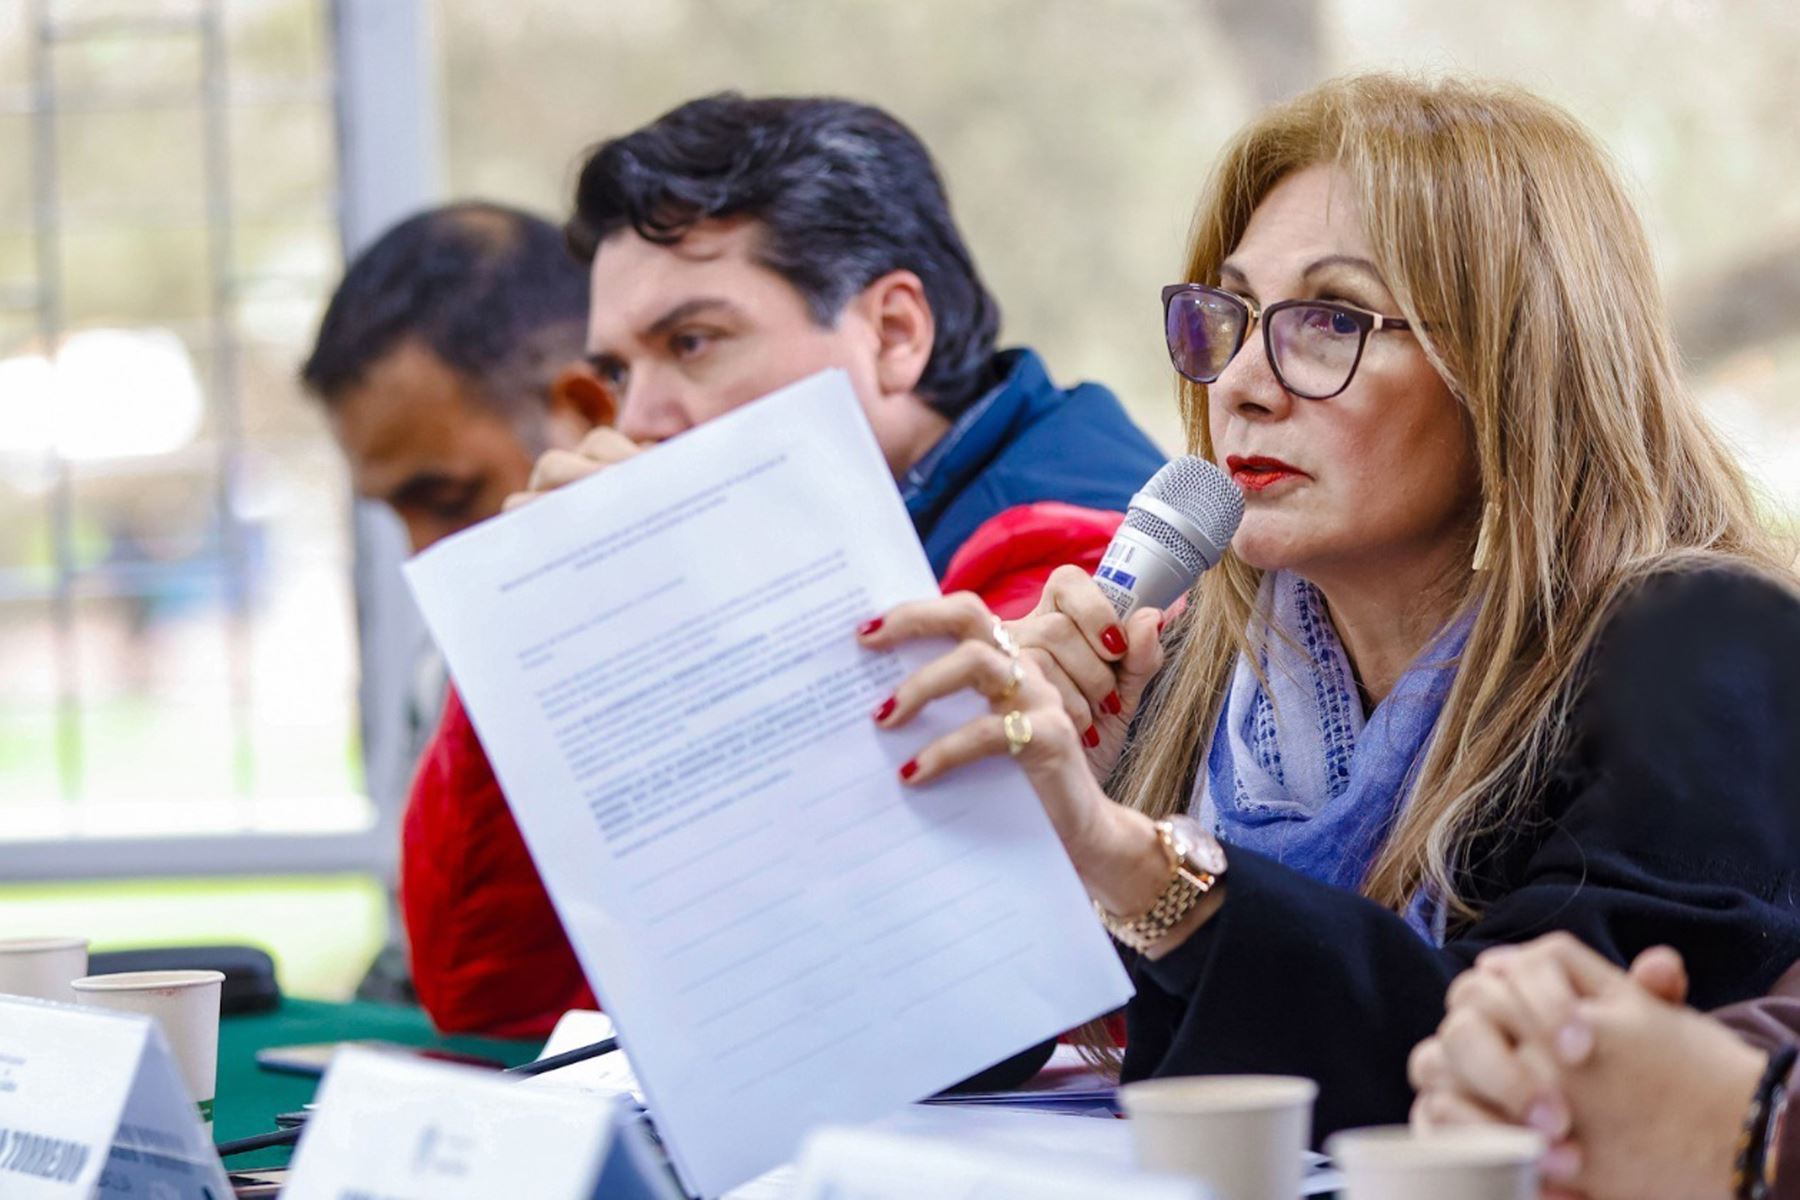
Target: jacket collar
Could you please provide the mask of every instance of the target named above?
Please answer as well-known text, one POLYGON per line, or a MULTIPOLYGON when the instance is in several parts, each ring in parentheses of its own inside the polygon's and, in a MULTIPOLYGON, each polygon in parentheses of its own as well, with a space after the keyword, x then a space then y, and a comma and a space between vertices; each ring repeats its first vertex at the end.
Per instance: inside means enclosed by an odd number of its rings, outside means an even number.
POLYGON ((919 535, 926 536, 945 510, 1011 441, 1038 419, 1044 400, 1056 397, 1042 360, 1031 350, 1022 348, 1000 352, 993 363, 1002 380, 962 413, 943 436, 900 480, 900 492, 919 535))

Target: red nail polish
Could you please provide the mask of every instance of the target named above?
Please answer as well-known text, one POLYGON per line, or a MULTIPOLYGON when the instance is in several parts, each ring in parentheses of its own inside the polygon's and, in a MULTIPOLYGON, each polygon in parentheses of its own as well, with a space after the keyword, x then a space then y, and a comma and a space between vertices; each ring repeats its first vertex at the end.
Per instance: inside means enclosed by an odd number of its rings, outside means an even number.
POLYGON ((1108 692, 1102 703, 1102 707, 1108 714, 1119 715, 1122 711, 1122 703, 1116 691, 1108 692))
POLYGON ((878 723, 886 720, 894 711, 897 705, 897 697, 890 696, 880 704, 873 714, 873 719, 878 723))
POLYGON ((859 637, 867 637, 881 629, 884 623, 884 618, 878 617, 870 620, 859 626, 856 632, 859 637))
POLYGON ((1100 636, 1103 646, 1112 653, 1123 656, 1127 651, 1127 645, 1124 635, 1117 625, 1107 626, 1100 636))
POLYGON ((1167 619, 1166 617, 1162 618, 1159 618, 1158 627, 1158 635, 1160 636, 1166 627, 1167 619))
POLYGON ((1082 738, 1084 745, 1091 749, 1097 747, 1101 739, 1096 726, 1090 725, 1083 734, 1082 738))
POLYGON ((919 767, 916 759, 907 761, 899 770, 899 776, 902 781, 909 781, 917 774, 919 767))

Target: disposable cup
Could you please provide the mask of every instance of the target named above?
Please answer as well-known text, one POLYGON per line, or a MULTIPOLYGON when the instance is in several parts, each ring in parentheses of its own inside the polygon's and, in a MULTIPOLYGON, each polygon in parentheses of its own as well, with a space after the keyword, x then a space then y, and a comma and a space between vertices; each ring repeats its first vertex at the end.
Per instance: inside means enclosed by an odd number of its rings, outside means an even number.
POLYGON ((223 973, 206 970, 178 970, 133 972, 88 976, 71 983, 81 1004, 154 1017, 164 1033, 180 1073, 194 1099, 203 1122, 210 1132, 215 1101, 219 1018, 223 973))
POLYGON ((1125 1085, 1118 1094, 1130 1119, 1138 1163, 1146 1169, 1198 1178, 1209 1187, 1218 1200, 1292 1200, 1299 1195, 1317 1085, 1309 1079, 1283 1076, 1211 1076, 1162 1078, 1125 1085))
POLYGON ((1535 1200, 1538 1194, 1537 1165, 1546 1148, 1543 1137, 1528 1130, 1496 1126, 1475 1126, 1420 1132, 1399 1125, 1346 1131, 1329 1138, 1326 1149, 1344 1175, 1346 1200, 1535 1200))
POLYGON ((65 937, 17 937, 0 939, 0 994, 71 1003, 76 997, 70 987, 71 981, 87 974, 88 942, 85 938, 65 937))

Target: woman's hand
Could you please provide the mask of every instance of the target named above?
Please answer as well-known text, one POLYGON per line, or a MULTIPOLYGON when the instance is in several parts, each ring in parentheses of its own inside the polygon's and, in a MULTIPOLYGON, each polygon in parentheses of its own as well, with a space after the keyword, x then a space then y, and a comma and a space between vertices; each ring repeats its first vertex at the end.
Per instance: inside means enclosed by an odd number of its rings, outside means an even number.
POLYGON ((509 496, 504 502, 503 511, 510 511, 560 487, 587 477, 639 453, 644 449, 613 428, 604 426, 593 430, 584 437, 575 450, 551 449, 544 452, 534 465, 526 490, 509 496))
POLYGON ((1647 951, 1626 973, 1566 934, 1552 934, 1526 946, 1491 949, 1451 987, 1443 1026, 1415 1050, 1408 1068, 1419 1094, 1413 1121, 1422 1127, 1488 1121, 1531 1124, 1555 1143, 1543 1166, 1550 1195, 1584 1195, 1593 1200, 1669 1200, 1727 1196, 1735 1141, 1764 1057, 1720 1024, 1680 1005, 1687 983, 1678 957, 1666 949, 1647 951))
MULTIPOLYGON (((1091 770, 1064 694, 1046 678, 1039 655, 1009 654, 995 631, 1008 629, 970 592, 904 604, 857 630, 858 642, 868 649, 883 650, 923 637, 956 639, 957 647, 911 674, 875 712, 876 723, 886 730, 905 727, 928 703, 966 689, 982 694, 991 712, 926 745, 900 772, 903 782, 922 787, 958 767, 983 758, 1013 754, 1024 771, 1089 893, 1112 912, 1135 913, 1149 907, 1168 880, 1168 867, 1149 818, 1111 802, 1091 770), (1021 742, 1015 754, 1005 726, 1009 713, 1021 742)), ((1154 620, 1145 625, 1154 635, 1154 620)))
POLYGON ((1163 664, 1160 636, 1164 613, 1156 609, 1139 609, 1121 624, 1111 604, 1089 573, 1067 564, 1051 574, 1034 612, 1008 625, 1023 654, 1057 691, 1062 705, 1079 737, 1094 778, 1104 780, 1118 761, 1129 727, 1149 682, 1163 664))

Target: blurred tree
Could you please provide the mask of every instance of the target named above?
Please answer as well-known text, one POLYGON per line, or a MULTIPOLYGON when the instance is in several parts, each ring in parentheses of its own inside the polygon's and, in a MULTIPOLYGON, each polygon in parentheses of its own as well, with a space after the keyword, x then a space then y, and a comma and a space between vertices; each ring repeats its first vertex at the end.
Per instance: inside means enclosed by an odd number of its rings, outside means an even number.
MULTIPOLYGON (((1729 352, 1782 347, 1800 328, 1792 247, 1800 233, 1800 138, 1789 85, 1800 72, 1800 7, 1787 0, 1517 0, 1501 7, 1409 0, 664 0, 654 3, 539 0, 524 7, 441 0, 453 188, 560 212, 580 147, 634 126, 685 99, 714 90, 838 92, 881 103, 915 126, 937 154, 978 257, 1007 314, 1007 338, 1039 344, 1059 375, 1099 377, 1114 385, 1167 446, 1179 444, 1169 372, 1156 329, 1154 291, 1178 272, 1186 224, 1218 147, 1255 110, 1337 72, 1374 67, 1464 71, 1513 79, 1571 108, 1609 143, 1640 190, 1690 354, 1700 369, 1729 352)), ((1785 366, 1757 388, 1756 411, 1785 412, 1800 365, 1785 366)))
POLYGON ((1800 336, 1800 236, 1792 236, 1738 264, 1684 281, 1675 298, 1674 318, 1681 345, 1691 367, 1704 369, 1736 353, 1800 336))
POLYGON ((1215 18, 1229 43, 1240 56, 1254 103, 1259 107, 1272 104, 1302 92, 1322 78, 1322 12, 1319 0, 1214 0, 1215 18))
MULTIPOLYGON (((1774 364, 1755 386, 1751 408, 1783 423, 1800 386, 1800 199, 1800 140, 1791 83, 1800 73, 1800 7, 1789 0, 1517 0, 1505 5, 1446 4, 1436 0, 557 0, 438 0, 450 191, 492 196, 560 215, 581 148, 709 90, 837 92, 881 103, 915 126, 939 156, 960 218, 1005 312, 1007 339, 1039 344, 1060 376, 1106 379, 1169 446, 1178 443, 1170 375, 1156 329, 1154 291, 1179 271, 1186 224, 1219 146, 1253 111, 1335 72, 1372 67, 1462 71, 1514 79, 1569 107, 1608 142, 1641 192, 1683 340, 1702 386, 1712 365, 1753 353, 1774 364)), ((151 112, 132 120, 69 119, 67 197, 75 214, 164 213, 128 239, 72 230, 66 249, 96 312, 166 311, 194 293, 190 133, 151 112), (170 224, 165 213, 177 201, 191 212, 170 224)), ((327 218, 331 180, 315 166, 331 131, 318 103, 259 103, 234 119, 235 189, 245 220, 237 243, 247 273, 318 279, 335 268, 327 218)), ((323 0, 230 0, 235 87, 256 91, 306 78, 322 52, 323 0)), ((175 79, 188 66, 173 49, 130 58, 101 46, 62 52, 65 78, 107 86, 175 79)), ((29 189, 18 171, 0 181, 0 291, 30 274, 29 189)), ((317 312, 314 291, 259 284, 242 292, 242 317, 259 329, 306 333, 317 312)), ((283 390, 259 388, 249 418, 258 428, 297 436, 316 432, 313 414, 283 390)), ((21 5, 0 3, 0 91, 25 84, 21 5)), ((24 119, 0 115, 0 147, 25 158, 24 119)), ((285 362, 252 362, 256 377, 278 382, 285 362)), ((21 327, 0 322, 0 336, 16 349, 21 327)))

